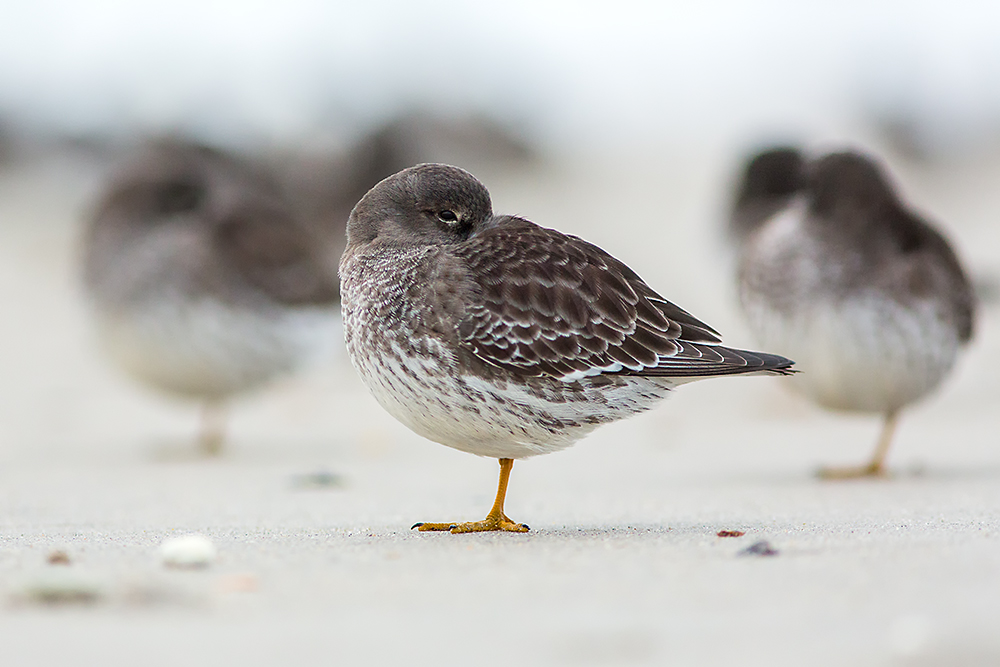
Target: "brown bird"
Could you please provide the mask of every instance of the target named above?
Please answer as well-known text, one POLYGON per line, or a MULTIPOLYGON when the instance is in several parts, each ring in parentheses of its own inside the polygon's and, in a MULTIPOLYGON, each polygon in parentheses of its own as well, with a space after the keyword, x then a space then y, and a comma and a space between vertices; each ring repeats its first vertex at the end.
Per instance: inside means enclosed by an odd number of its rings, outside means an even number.
POLYGON ((273 160, 275 169, 296 208, 296 214, 322 237, 322 242, 334 264, 340 260, 346 243, 346 224, 352 208, 370 189, 385 178, 417 163, 459 161, 509 169, 526 167, 537 155, 531 145, 511 129, 492 119, 476 115, 444 118, 410 111, 391 118, 360 137, 343 151, 321 150, 316 153, 298 152, 273 160))
POLYGON ((345 335, 352 362, 373 395, 387 411, 418 434, 455 449, 500 459, 501 475, 495 504, 484 521, 465 523, 419 523, 419 530, 449 530, 454 533, 498 530, 524 532, 528 527, 510 520, 502 511, 512 460, 565 449, 598 426, 648 410, 679 384, 707 377, 752 373, 787 374, 793 362, 781 357, 723 347, 716 331, 654 292, 636 273, 595 245, 516 217, 494 215, 488 190, 467 171, 437 163, 412 167, 385 179, 364 196, 351 213, 341 271, 345 335))
POLYGON ((180 141, 164 141, 145 146, 109 181, 88 222, 84 239, 83 282, 101 342, 111 358, 130 375, 157 389, 201 401, 204 405, 201 443, 206 452, 217 453, 222 443, 221 404, 231 396, 260 387, 268 381, 299 366, 335 331, 337 282, 332 270, 324 265, 314 238, 294 218, 280 188, 255 166, 219 151, 180 141))
POLYGON ((900 411, 933 391, 948 374, 973 332, 974 298, 970 283, 947 239, 901 201, 876 160, 855 152, 832 153, 808 163, 795 149, 778 149, 760 154, 748 164, 729 227, 740 246, 739 283, 743 312, 761 344, 795 357, 802 372, 789 380, 795 388, 820 405, 835 409, 883 414, 884 426, 871 461, 862 467, 822 470, 820 476, 838 478, 885 474, 884 463, 900 411))

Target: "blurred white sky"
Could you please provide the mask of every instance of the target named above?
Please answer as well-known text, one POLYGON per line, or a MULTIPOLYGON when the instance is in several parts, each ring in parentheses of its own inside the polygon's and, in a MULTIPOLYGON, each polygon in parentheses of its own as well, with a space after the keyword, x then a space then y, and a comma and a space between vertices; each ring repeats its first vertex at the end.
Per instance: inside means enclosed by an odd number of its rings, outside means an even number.
POLYGON ((298 141, 328 127, 371 123, 399 108, 413 105, 445 112, 488 109, 500 117, 520 121, 555 143, 638 143, 654 137, 670 140, 762 134, 800 136, 854 122, 869 112, 905 113, 939 139, 962 142, 1000 125, 1000 4, 989 2, 621 2, 608 3, 523 0, 492 2, 264 2, 178 0, 155 2, 51 0, 0 4, 0 115, 44 129, 77 132, 185 129, 226 141, 298 141))

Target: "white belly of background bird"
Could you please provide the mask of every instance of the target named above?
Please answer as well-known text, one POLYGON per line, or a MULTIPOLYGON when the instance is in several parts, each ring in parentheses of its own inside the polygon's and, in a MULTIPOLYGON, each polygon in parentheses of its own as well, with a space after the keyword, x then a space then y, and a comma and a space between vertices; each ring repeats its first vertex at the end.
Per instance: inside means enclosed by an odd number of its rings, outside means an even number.
POLYGON ((303 308, 296 310, 277 308, 241 308, 210 299, 160 298, 141 306, 133 306, 128 313, 121 314, 108 309, 94 308, 95 318, 102 344, 112 358, 134 377, 169 392, 196 398, 218 399, 259 387, 275 377, 293 371, 323 351, 337 331, 337 316, 331 308, 303 308))
POLYGON ((741 300, 748 323, 762 346, 782 351, 806 371, 784 379, 821 405, 834 409, 879 412, 895 411, 933 391, 953 365, 961 344, 954 327, 942 319, 935 299, 915 299, 905 306, 876 288, 838 292, 830 288, 842 280, 841 273, 852 269, 820 258, 823 247, 809 236, 809 229, 803 223, 803 208, 799 203, 780 214, 747 240, 746 256, 754 258, 753 264, 741 267, 741 300), (768 288, 780 274, 781 290, 768 288), (785 306, 793 300, 795 307, 785 306))

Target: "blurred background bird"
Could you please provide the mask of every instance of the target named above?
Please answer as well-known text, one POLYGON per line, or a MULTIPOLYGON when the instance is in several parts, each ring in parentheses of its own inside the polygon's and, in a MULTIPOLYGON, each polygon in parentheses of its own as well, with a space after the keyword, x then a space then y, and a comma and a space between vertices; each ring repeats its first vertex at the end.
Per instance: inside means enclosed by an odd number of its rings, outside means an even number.
POLYGON ((739 295, 746 319, 762 345, 797 360, 802 373, 788 380, 796 389, 826 408, 882 414, 885 422, 871 462, 858 468, 824 469, 820 475, 835 478, 885 474, 884 463, 900 411, 935 390, 952 369, 960 350, 968 344, 973 334, 974 296, 968 277, 945 237, 902 201, 876 159, 854 151, 832 153, 809 161, 795 148, 783 147, 762 152, 748 162, 730 219, 730 233, 739 248, 739 295))
POLYGON ((100 340, 109 357, 129 374, 156 389, 202 402, 203 416, 200 444, 206 453, 218 453, 223 440, 222 405, 231 397, 260 387, 276 377, 294 370, 336 335, 337 277, 315 237, 295 216, 278 183, 258 166, 218 150, 179 140, 154 141, 137 151, 109 181, 94 208, 84 235, 83 285, 100 340))
POLYGON ((449 119, 416 110, 406 110, 357 135, 346 147, 306 147, 261 157, 272 166, 297 213, 323 241, 324 253, 335 264, 339 263, 346 244, 346 226, 351 210, 368 191, 383 179, 417 163, 444 162, 459 164, 471 169, 524 168, 538 157, 530 141, 488 116, 471 114, 449 119))

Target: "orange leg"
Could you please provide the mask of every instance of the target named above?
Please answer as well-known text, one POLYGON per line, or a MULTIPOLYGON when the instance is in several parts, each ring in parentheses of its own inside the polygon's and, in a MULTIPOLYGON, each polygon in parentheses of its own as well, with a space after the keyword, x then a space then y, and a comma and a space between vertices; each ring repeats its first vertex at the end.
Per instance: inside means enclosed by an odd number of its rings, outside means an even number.
POLYGON ((513 459, 500 459, 500 475, 497 494, 493 507, 483 521, 459 523, 418 523, 412 526, 420 531, 448 531, 454 534, 461 533, 496 531, 519 532, 527 532, 530 528, 526 525, 513 522, 504 514, 503 509, 510 473, 513 466, 513 459))
POLYGON ((824 479, 850 479, 864 477, 880 477, 886 475, 884 464, 898 420, 898 412, 887 413, 884 421, 883 428, 872 459, 868 464, 857 467, 835 468, 824 468, 819 471, 819 476, 824 479))
POLYGON ((221 452, 225 434, 226 411, 224 404, 211 400, 203 403, 201 417, 201 428, 198 440, 199 446, 204 454, 210 456, 218 456, 221 452))

